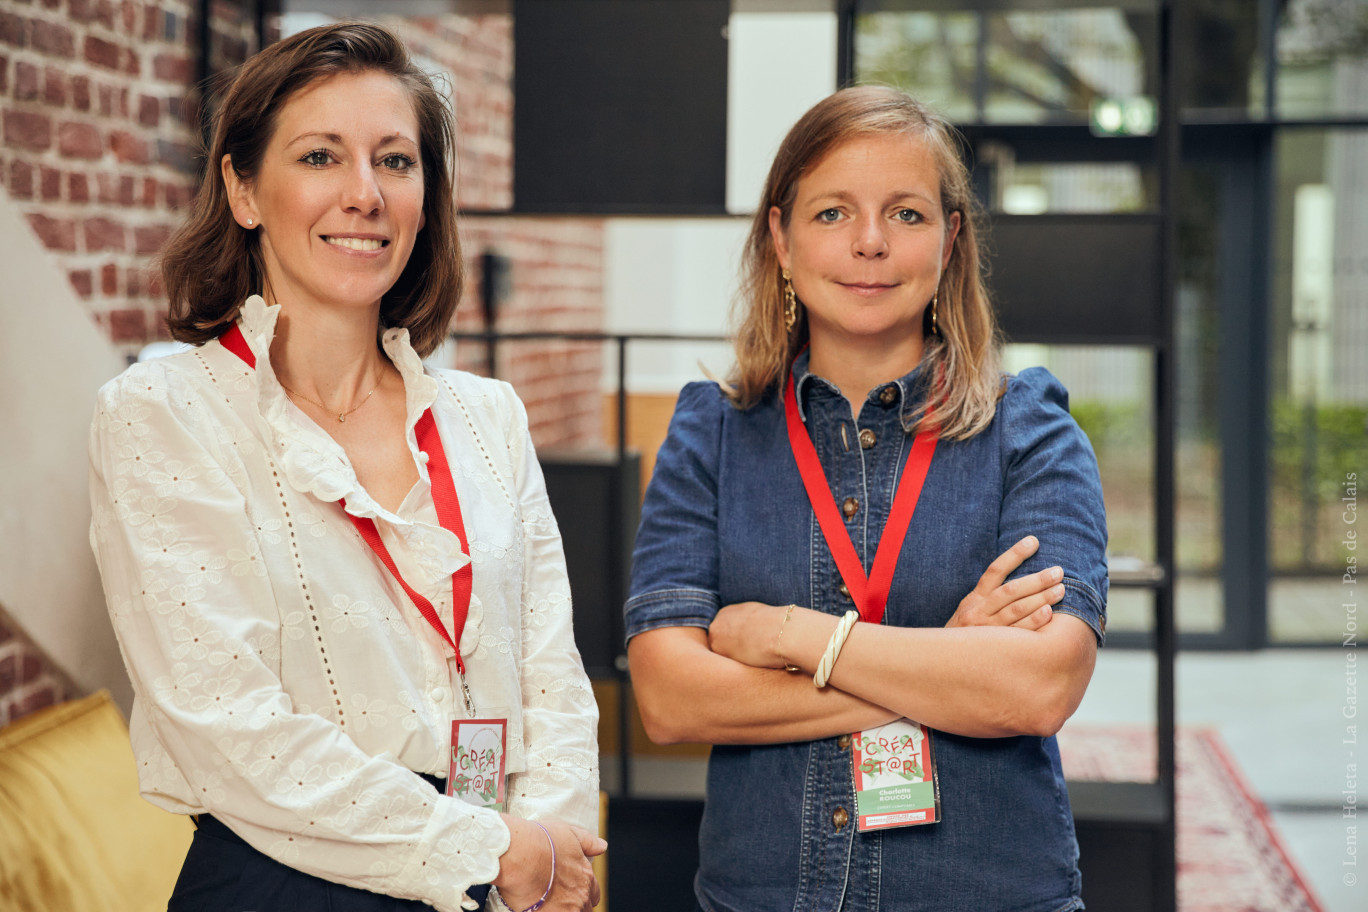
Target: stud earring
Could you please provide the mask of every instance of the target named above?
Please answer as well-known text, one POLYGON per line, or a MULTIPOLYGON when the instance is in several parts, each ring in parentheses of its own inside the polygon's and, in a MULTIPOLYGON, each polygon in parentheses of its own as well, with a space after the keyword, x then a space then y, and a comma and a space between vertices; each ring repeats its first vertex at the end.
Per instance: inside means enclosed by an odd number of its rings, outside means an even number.
POLYGON ((791 333, 796 322, 797 316, 797 306, 796 295, 792 284, 790 271, 782 268, 781 273, 783 282, 784 310, 784 322, 786 333, 791 333))
POLYGON ((246 220, 246 224, 248 228, 252 227, 254 223, 253 219, 249 218, 247 219, 246 220))

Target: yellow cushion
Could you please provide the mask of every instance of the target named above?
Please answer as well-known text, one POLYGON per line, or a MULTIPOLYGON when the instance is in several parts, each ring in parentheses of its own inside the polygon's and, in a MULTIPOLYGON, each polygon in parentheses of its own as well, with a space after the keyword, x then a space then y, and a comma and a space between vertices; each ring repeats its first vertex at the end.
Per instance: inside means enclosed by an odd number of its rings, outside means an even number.
POLYGON ((9 912, 53 912, 58 909, 85 912, 151 912, 164 909, 194 832, 188 819, 156 808, 139 797, 135 765, 125 722, 106 691, 29 715, 0 731, 0 907, 9 912))

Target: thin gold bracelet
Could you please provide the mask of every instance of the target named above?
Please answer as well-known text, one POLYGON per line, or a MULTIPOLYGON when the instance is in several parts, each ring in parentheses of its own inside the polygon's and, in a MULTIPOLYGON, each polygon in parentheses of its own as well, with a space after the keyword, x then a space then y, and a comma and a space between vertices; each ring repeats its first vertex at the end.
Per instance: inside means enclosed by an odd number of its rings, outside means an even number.
POLYGON ((796 605, 790 603, 787 607, 776 638, 774 650, 776 654, 785 661, 784 670, 790 673, 796 673, 802 670, 799 667, 789 662, 783 654, 781 648, 782 635, 787 624, 796 605))

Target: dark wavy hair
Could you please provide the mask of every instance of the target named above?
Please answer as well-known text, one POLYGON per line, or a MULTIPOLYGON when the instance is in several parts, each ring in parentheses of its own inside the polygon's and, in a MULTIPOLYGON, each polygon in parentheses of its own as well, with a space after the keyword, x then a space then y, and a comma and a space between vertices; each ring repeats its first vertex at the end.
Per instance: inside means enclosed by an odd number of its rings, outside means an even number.
POLYGON ((213 118, 204 176, 187 220, 170 239, 161 256, 160 267, 169 302, 168 326, 174 339, 200 345, 220 335, 235 318, 244 299, 263 290, 266 275, 257 232, 244 229, 234 221, 219 164, 226 153, 239 177, 250 184, 257 174, 281 109, 294 95, 317 80, 338 74, 375 71, 394 77, 407 91, 416 114, 425 197, 423 207, 425 222, 399 280, 381 297, 381 325, 407 327, 415 350, 426 357, 443 341, 462 290, 465 274, 457 235, 454 196, 454 121, 449 106, 393 33, 373 23, 346 22, 309 29, 269 46, 243 64, 232 77, 213 118))

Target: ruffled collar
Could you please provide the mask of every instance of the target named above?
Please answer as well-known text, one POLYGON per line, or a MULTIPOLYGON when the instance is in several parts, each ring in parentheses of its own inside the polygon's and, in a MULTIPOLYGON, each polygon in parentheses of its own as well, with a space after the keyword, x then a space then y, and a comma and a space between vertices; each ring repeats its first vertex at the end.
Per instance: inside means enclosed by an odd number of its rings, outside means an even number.
POLYGON ((439 387, 411 345, 407 328, 387 328, 382 335, 382 347, 403 378, 406 396, 405 440, 419 472, 418 487, 411 491, 397 513, 382 507, 362 486, 343 448, 291 401, 275 374, 270 359, 270 349, 280 312, 280 305, 268 305, 260 295, 252 295, 242 306, 238 320, 239 329, 256 358, 255 383, 260 432, 287 483, 296 490, 327 502, 343 501, 349 515, 385 521, 407 542, 430 584, 449 576, 469 561, 455 534, 439 526, 431 509, 419 509, 418 504, 431 505, 425 487, 430 485, 425 456, 418 448, 414 427, 422 414, 436 402, 439 387))

